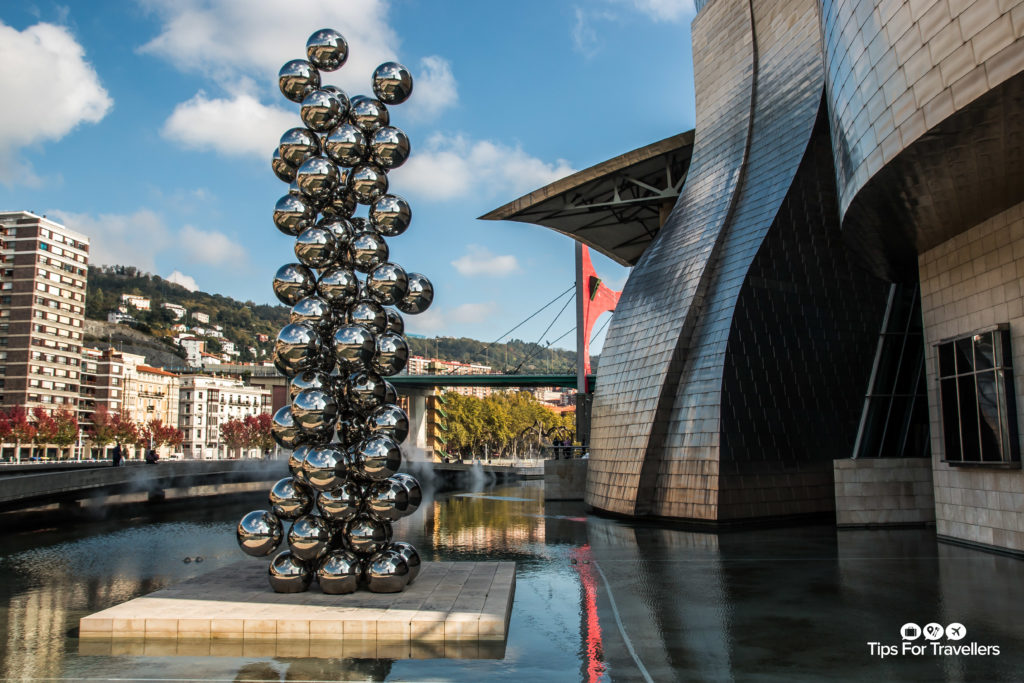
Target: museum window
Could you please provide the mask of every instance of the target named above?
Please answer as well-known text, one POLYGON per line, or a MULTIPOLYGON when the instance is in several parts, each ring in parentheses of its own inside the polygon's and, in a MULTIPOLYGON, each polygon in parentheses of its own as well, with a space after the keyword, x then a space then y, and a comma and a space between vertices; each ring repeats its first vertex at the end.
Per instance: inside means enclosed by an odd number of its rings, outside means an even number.
POLYGON ((1019 462, 1019 455, 1009 327, 1001 326, 937 344, 939 371, 939 388, 946 462, 955 465, 1001 465, 1019 462))

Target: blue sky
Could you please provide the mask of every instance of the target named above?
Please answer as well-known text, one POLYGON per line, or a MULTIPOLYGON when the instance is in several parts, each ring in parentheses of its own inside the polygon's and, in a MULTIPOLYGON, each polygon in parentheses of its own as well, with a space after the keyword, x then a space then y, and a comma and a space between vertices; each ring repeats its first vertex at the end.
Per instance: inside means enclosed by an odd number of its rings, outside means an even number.
MULTIPOLYGON (((518 223, 478 221, 476 217, 568 173, 694 127, 690 34, 692 0, 623 0, 484 2, 395 0, 74 0, 69 3, 35 2, 3 3, 0 14, 0 210, 35 210, 91 237, 94 264, 122 263, 241 300, 273 301, 270 282, 278 265, 294 261, 291 239, 275 230, 270 217, 275 200, 288 189, 271 173, 269 159, 283 130, 300 124, 297 107, 278 93, 275 74, 284 61, 303 57, 306 37, 325 26, 345 34, 351 48, 348 64, 324 78, 351 94, 367 93, 375 65, 393 59, 408 66, 416 79, 412 100, 391 109, 392 123, 408 133, 414 153, 405 166, 390 173, 392 191, 409 199, 415 216, 409 232, 390 240, 393 260, 432 279, 438 295, 430 312, 407 318, 409 332, 493 339, 572 284, 572 241, 543 228, 518 223)), ((595 265, 610 285, 620 289, 629 271, 595 254, 595 265)), ((556 312, 550 309, 513 335, 533 342, 556 312)), ((571 305, 542 341, 550 341, 573 326, 571 305)), ((558 346, 574 344, 570 334, 558 346)))

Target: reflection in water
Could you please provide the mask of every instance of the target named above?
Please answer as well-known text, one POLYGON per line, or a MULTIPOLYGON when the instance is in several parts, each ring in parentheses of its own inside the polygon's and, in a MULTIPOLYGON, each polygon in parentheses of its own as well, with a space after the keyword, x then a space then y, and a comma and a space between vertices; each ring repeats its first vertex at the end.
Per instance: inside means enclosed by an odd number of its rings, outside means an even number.
POLYGON ((490 487, 475 495, 442 494, 421 506, 421 513, 401 521, 395 534, 414 542, 426 560, 512 559, 518 563, 517 589, 504 660, 445 660, 443 651, 422 651, 420 660, 388 659, 383 651, 349 659, 327 651, 308 659, 302 646, 269 648, 258 643, 178 646, 174 649, 91 643, 80 651, 74 632, 79 617, 243 558, 235 546, 232 527, 243 512, 266 505, 261 495, 248 504, 4 536, 0 541, 0 630, 0 675, 4 678, 214 678, 220 680, 583 680, 642 680, 641 665, 655 681, 761 679, 785 681, 820 680, 826 676, 846 680, 1016 680, 1024 665, 1024 629, 1016 613, 1024 598, 1024 561, 936 543, 932 531, 837 531, 828 526, 708 534, 589 516, 578 502, 544 502, 539 482, 490 487), (871 657, 867 642, 898 642, 898 628, 907 621, 965 624, 969 641, 1001 645, 1000 657, 871 657), (203 556, 202 565, 182 560, 203 556))

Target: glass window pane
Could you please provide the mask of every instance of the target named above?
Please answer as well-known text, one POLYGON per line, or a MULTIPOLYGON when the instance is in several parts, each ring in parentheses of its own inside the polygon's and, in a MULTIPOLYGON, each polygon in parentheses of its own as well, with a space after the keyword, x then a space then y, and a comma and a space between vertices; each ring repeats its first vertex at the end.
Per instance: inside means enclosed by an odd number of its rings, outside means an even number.
POLYGON ((980 371, 994 368, 994 359, 993 336, 991 332, 974 336, 975 358, 975 369, 980 371))
POLYGON ((974 368, 973 351, 973 345, 972 338, 968 337, 966 338, 958 339, 954 342, 956 361, 956 370, 957 374, 962 374, 972 372, 974 368))
POLYGON ((955 374, 955 366, 953 342, 942 344, 938 348, 939 362, 939 371, 940 377, 948 377, 955 374))
POLYGON ((966 461, 979 461, 981 457, 978 414, 978 403, 974 375, 957 377, 957 389, 959 401, 962 459, 966 461))
POLYGON ((962 453, 960 443, 958 400, 957 396, 955 379, 947 379, 940 382, 941 404, 943 417, 945 460, 956 461, 962 460, 962 453))
POLYGON ((979 426, 981 445, 981 459, 985 461, 1001 461, 999 404, 998 400, 995 375, 993 371, 977 373, 977 396, 980 420, 979 426))

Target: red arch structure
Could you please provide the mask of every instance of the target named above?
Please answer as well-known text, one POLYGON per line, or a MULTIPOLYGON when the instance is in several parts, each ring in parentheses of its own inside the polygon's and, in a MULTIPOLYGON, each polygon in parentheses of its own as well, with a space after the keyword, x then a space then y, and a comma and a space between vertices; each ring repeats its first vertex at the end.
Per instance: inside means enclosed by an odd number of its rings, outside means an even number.
POLYGON ((594 325, 602 313, 613 311, 619 300, 621 292, 612 290, 603 283, 596 273, 589 254, 589 248, 577 241, 576 248, 577 299, 577 356, 578 392, 587 394, 592 390, 587 384, 587 376, 591 374, 590 354, 589 350, 591 337, 594 325))

